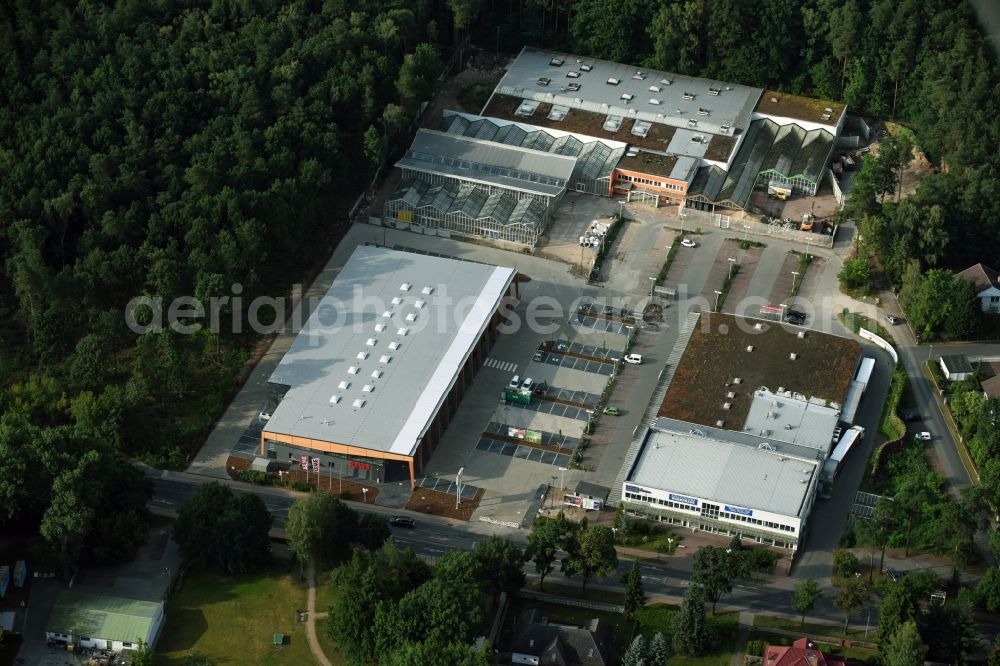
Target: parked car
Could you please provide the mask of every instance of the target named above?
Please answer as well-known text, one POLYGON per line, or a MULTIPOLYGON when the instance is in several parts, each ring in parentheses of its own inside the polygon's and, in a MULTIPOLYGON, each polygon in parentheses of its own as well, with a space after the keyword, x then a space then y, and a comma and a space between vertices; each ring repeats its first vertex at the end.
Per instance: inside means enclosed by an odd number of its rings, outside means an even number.
POLYGON ((531 390, 533 386, 534 382, 532 378, 528 377, 522 382, 521 388, 525 390, 531 390))
POLYGON ((520 379, 519 375, 514 375, 510 381, 508 385, 508 389, 518 389, 520 386, 520 379))
POLYGON ((903 415, 902 420, 908 422, 913 422, 921 420, 921 416, 919 412, 913 411, 909 411, 903 415))
POLYGON ((697 247, 697 243, 694 241, 684 237, 681 241, 681 245, 685 247, 692 248, 697 247))
POLYGON ((408 528, 415 528, 415 523, 414 519, 407 517, 396 516, 392 516, 389 521, 392 526, 408 528))
POLYGON ((806 316, 804 312, 793 310, 788 310, 785 314, 785 320, 790 323, 798 325, 804 324, 806 320, 806 316))
POLYGON ((609 405, 604 408, 603 412, 607 415, 618 416, 620 415, 620 411, 618 407, 609 405))
POLYGON ((931 433, 927 431, 922 431, 915 434, 915 439, 919 441, 931 441, 932 437, 931 433))
POLYGON ((642 364, 642 357, 640 354, 630 353, 623 358, 626 363, 640 365, 638 364, 642 364))
POLYGON ((907 321, 903 318, 890 314, 886 314, 885 319, 892 325, 898 325, 903 324, 907 321))
POLYGON ((541 381, 536 384, 533 390, 533 394, 537 396, 544 396, 548 388, 548 385, 546 381, 541 381))
POLYGON ((544 362, 546 356, 546 352, 540 351, 536 351, 533 356, 533 361, 544 362))

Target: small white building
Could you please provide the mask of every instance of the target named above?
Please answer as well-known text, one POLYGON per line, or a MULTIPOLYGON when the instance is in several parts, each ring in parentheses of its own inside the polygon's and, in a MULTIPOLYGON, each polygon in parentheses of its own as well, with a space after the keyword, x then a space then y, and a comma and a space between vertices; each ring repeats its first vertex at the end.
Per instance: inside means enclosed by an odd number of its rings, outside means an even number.
POLYGON ((826 452, 752 435, 661 418, 648 430, 642 446, 624 481, 622 499, 628 512, 692 529, 752 539, 759 543, 793 550, 797 549, 815 499, 821 463, 826 452))
POLYGON ((975 283, 977 296, 980 302, 981 310, 985 312, 1000 312, 1000 275, 998 271, 983 264, 979 263, 958 273, 956 277, 967 279, 975 283))
POLYGON ((963 355, 942 355, 939 360, 941 369, 947 379, 951 381, 961 381, 967 379, 974 373, 974 369, 968 359, 963 355))
POLYGON ((46 639, 87 648, 117 651, 137 649, 142 642, 153 647, 158 637, 164 620, 164 603, 160 601, 149 601, 132 599, 76 590, 69 590, 61 593, 52 609, 46 629, 46 639))

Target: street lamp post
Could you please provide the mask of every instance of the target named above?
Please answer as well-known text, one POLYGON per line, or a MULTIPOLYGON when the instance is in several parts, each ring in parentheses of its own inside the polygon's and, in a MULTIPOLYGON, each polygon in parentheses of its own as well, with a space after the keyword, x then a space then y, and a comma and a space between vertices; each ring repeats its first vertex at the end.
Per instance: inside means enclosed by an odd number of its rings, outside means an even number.
POLYGON ((650 296, 649 294, 650 299, 652 299, 654 295, 654 290, 656 281, 656 277, 649 277, 650 283, 651 281, 650 292, 650 296))
POLYGON ((800 274, 796 271, 792 271, 791 273, 793 277, 792 291, 796 290, 795 289, 797 277, 800 274))
POLYGON ((745 224, 743 225, 745 234, 744 235, 744 241, 745 243, 748 239, 748 233, 751 225, 745 224))
POLYGON ((365 487, 362 488, 363 496, 363 503, 367 505, 367 493, 369 489, 365 487))
POLYGON ((567 468, 563 467, 559 467, 560 475, 560 488, 561 490, 565 488, 564 478, 564 474, 567 468))
POLYGON ((456 509, 458 509, 460 505, 461 492, 462 482, 462 476, 464 471, 464 467, 460 468, 456 476, 456 509))
POLYGON ((733 269, 736 262, 735 258, 730 257, 728 260, 730 264, 729 273, 729 278, 731 281, 732 277, 733 269))
POLYGON ((554 508, 555 498, 555 482, 557 478, 556 476, 551 476, 550 495, 550 509, 554 508))
POLYGON ((781 303, 780 306, 782 310, 781 311, 781 319, 784 320, 785 312, 788 306, 789 305, 785 303, 781 303))
POLYGON ((716 297, 715 306, 715 310, 718 311, 719 309, 719 299, 723 291, 715 290, 716 297))

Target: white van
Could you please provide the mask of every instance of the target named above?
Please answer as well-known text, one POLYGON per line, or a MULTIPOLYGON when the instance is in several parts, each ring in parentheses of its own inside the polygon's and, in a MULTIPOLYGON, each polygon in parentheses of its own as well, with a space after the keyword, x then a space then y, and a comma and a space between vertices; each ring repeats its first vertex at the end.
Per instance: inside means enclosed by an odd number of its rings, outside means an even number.
POLYGON ((532 378, 528 377, 522 382, 521 388, 525 390, 531 390, 534 383, 532 378))
POLYGON ((513 389, 518 389, 520 385, 520 379, 519 375, 514 375, 508 385, 508 388, 513 389))
POLYGON ((642 357, 640 354, 630 353, 623 358, 626 363, 640 365, 638 364, 642 364, 642 357))

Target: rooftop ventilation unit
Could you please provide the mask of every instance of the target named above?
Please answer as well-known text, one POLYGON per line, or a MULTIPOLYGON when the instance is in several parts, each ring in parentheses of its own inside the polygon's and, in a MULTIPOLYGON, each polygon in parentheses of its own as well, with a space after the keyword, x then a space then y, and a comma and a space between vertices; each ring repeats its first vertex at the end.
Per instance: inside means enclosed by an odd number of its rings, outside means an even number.
POLYGON ((433 292, 434 288, 430 286, 426 286, 422 288, 421 293, 424 295, 431 295, 433 292))
POLYGON ((790 353, 789 358, 791 361, 795 361, 796 360, 798 355, 795 353, 790 353))
POLYGON ((715 424, 717 428, 723 428, 724 426, 724 421, 722 420, 717 420, 715 424))
POLYGON ((784 427, 785 430, 790 430, 793 428, 792 424, 785 424, 784 427))
POLYGON ((410 290, 411 288, 411 284, 409 283, 404 283, 400 286, 400 290, 406 292, 410 290))
POLYGON ((577 78, 581 75, 578 71, 574 70, 571 70, 566 73, 566 77, 571 78, 577 78))
POLYGON ((565 61, 564 60, 563 58, 554 57, 550 60, 549 65, 559 67, 563 65, 565 61))
POLYGON ((620 80, 612 77, 607 79, 606 83, 609 85, 617 86, 620 82, 620 80))
POLYGON ((699 108, 698 113, 699 115, 704 116, 708 116, 710 112, 709 109, 703 108, 699 108))
POLYGON ((350 382, 345 380, 340 382, 339 381, 338 388, 342 390, 348 390, 350 386, 350 382))
POLYGON ((374 347, 377 343, 376 339, 372 338, 368 338, 366 342, 366 346, 370 347, 374 347))
POLYGON ((333 395, 335 396, 331 396, 330 401, 331 404, 339 404, 341 400, 341 396, 337 395, 333 395))
POLYGON ((728 410, 731 409, 731 403, 729 402, 725 402, 722 407, 724 410, 728 410))
POLYGON ((654 105, 660 105, 660 100, 656 98, 650 98, 649 100, 649 104, 654 105))
POLYGON ((690 94, 691 93, 684 92, 682 95, 682 99, 686 101, 690 101, 694 99, 694 95, 690 94))
POLYGON ((551 81, 552 80, 546 77, 539 77, 536 81, 536 83, 540 86, 548 86, 551 81))
POLYGON ((754 325, 755 330, 759 330, 757 331, 763 330, 763 324, 759 322, 754 325))
POLYGON ((779 101, 777 97, 772 96, 770 99, 770 102, 775 104, 779 101))
MULTIPOLYGON (((571 92, 575 92, 581 90, 581 85, 578 83, 571 83, 566 85, 566 89, 571 92)), ((581 103, 581 99, 576 99, 577 103, 581 103)))
POLYGON ((406 336, 408 332, 408 328, 404 327, 402 327, 397 330, 397 334, 401 336, 406 336))
POLYGON ((698 120, 693 118, 688 120, 687 125, 690 127, 697 127, 698 123, 698 120))
POLYGON ((417 317, 416 313, 408 313, 405 318, 407 322, 411 322, 411 323, 415 321, 417 317))
POLYGON ((374 328, 376 332, 383 332, 385 329, 385 324, 381 323, 377 323, 374 328))
POLYGON ((357 354, 356 358, 359 360, 366 360, 368 356, 367 352, 362 351, 357 354))
POLYGON ((355 399, 352 404, 352 405, 355 409, 359 409, 363 407, 364 406, 366 401, 363 399, 358 398, 360 399, 355 399))
POLYGON ((801 339, 803 339, 805 336, 805 331, 800 331, 797 333, 797 337, 801 339))
POLYGON ((580 66, 580 70, 584 72, 588 72, 592 70, 592 65, 588 64, 581 64, 580 66))
POLYGON ((394 351, 399 349, 400 345, 398 342, 394 341, 389 343, 388 347, 389 349, 394 351))
POLYGON ((359 369, 358 367, 354 366, 350 366, 347 371, 349 375, 350 374, 353 375, 358 373, 359 369))
POLYGON ((383 373, 381 370, 377 370, 372 371, 371 376, 371 378, 376 379, 382 378, 381 377, 383 373))
POLYGON ((732 382, 735 385, 740 385, 742 382, 742 378, 738 377, 735 377, 732 382))
POLYGON ((363 392, 369 393, 373 391, 374 389, 373 385, 369 384, 365 384, 362 389, 363 392))
POLYGON ((663 85, 668 86, 672 84, 672 80, 667 78, 662 78, 659 82, 663 85))
POLYGON ((822 121, 827 121, 831 119, 831 114, 825 113, 820 115, 822 121))
POLYGON ((622 100, 626 102, 626 103, 630 101, 634 98, 634 95, 630 93, 623 93, 620 98, 622 100))
POLYGON ((747 352, 751 352, 752 353, 754 349, 754 346, 752 345, 748 345, 746 349, 747 352))
POLYGON ((386 364, 390 363, 391 359, 392 358, 388 355, 382 355, 379 359, 379 363, 382 364, 386 364))
POLYGON ((419 299, 415 301, 414 306, 414 307, 418 309, 422 309, 425 305, 426 301, 422 300, 419 299))
POLYGON ((719 89, 710 87, 707 94, 713 96, 718 96, 720 92, 720 90, 719 89))
POLYGON ((824 111, 829 114, 833 113, 833 109, 829 107, 825 107, 824 111))
POLYGON ((662 90, 661 89, 660 87, 655 85, 652 85, 647 88, 651 92, 658 93, 662 90))
POLYGON ((697 429, 691 429, 688 434, 703 437, 707 437, 707 435, 703 430, 697 429))
POLYGON ((637 71, 633 76, 632 78, 636 80, 643 80, 647 77, 646 76, 643 72, 639 71, 637 71))
POLYGON ((383 312, 382 317, 385 318, 389 318, 392 316, 392 312, 388 310, 387 310, 383 312))
MULTIPOLYGON (((774 452, 777 449, 773 445, 767 442, 763 442, 757 446, 759 450, 765 450, 774 452)), ((762 435, 764 433, 769 433, 769 431, 762 431, 762 435)))
POLYGON ((777 390, 777 394, 782 394, 784 391, 785 390, 783 386, 779 386, 777 390))
POLYGON ((735 392, 727 392, 727 398, 731 399, 735 398, 735 392))
POLYGON ((391 301, 393 305, 400 305, 402 302, 402 298, 398 296, 394 297, 393 297, 391 301))

